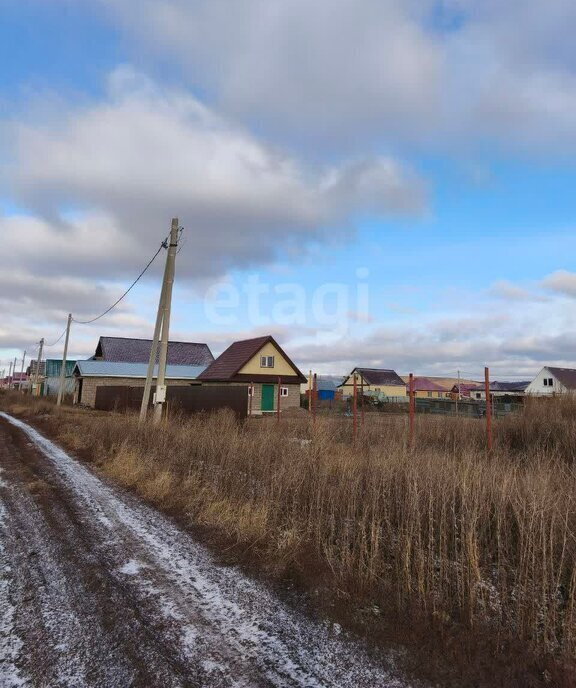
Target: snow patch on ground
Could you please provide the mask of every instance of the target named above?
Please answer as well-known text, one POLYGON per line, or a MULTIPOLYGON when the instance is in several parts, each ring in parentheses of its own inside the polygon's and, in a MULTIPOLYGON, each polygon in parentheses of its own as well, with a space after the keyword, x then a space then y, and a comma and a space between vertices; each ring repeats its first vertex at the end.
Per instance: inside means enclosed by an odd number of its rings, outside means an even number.
POLYGON ((132 559, 125 564, 119 568, 119 572, 126 575, 134 575, 138 574, 143 567, 142 563, 136 560, 132 559))
MULTIPOLYGON (((17 665, 22 649, 22 643, 20 639, 14 632, 14 621, 16 610, 10 599, 11 575, 11 570, 5 546, 7 527, 7 513, 4 505, 0 500, 0 687, 5 688, 18 688, 29 684, 23 677, 17 665)), ((0 487, 7 487, 7 483, 0 481, 0 487)))

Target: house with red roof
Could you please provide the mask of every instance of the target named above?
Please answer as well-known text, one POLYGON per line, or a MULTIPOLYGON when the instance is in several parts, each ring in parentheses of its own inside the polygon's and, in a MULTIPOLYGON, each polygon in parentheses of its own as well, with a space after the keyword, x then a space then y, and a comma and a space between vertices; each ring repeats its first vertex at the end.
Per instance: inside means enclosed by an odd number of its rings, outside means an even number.
POLYGON ((413 384, 414 396, 418 398, 445 398, 450 396, 450 393, 441 385, 426 377, 414 377, 413 384))

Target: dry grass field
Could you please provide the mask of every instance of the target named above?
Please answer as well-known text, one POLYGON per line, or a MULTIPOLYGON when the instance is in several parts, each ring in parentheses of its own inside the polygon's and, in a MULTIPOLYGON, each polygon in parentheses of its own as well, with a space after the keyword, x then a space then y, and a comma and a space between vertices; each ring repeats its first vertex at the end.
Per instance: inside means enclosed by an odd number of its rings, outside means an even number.
POLYGON ((494 422, 494 452, 486 454, 483 420, 418 416, 413 449, 407 445, 407 416, 370 414, 356 442, 352 442, 349 418, 321 417, 312 429, 305 411, 277 423, 272 419, 253 419, 241 426, 227 412, 210 417, 172 418, 159 429, 149 424, 140 430, 135 416, 86 412, 5 394, 0 397, 1 409, 40 420, 63 445, 97 464, 101 471, 192 526, 201 526, 243 552, 245 558, 269 575, 294 577, 309 586, 321 583, 345 609, 372 609, 374 617, 392 619, 427 643, 431 666, 448 661, 477 677, 454 685, 573 685, 576 648, 576 401, 571 399, 528 402, 524 412, 494 422), (509 682, 495 678, 497 670, 510 677, 509 682))

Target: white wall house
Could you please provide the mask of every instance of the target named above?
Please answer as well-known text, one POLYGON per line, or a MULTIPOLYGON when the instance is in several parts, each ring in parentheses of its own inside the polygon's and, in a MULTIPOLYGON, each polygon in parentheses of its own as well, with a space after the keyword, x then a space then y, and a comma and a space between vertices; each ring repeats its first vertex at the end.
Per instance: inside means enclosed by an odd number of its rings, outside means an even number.
POLYGON ((551 396, 557 394, 576 393, 576 369, 566 368, 561 368, 545 366, 528 386, 525 393, 528 395, 541 396, 551 396))

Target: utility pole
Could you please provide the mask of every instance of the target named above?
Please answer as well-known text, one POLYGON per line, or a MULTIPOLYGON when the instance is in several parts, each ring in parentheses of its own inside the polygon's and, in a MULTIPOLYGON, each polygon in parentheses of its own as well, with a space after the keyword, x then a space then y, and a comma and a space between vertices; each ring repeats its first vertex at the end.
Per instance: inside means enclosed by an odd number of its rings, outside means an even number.
POLYGON ((13 364, 12 381, 12 388, 15 389, 16 389, 15 380, 16 371, 17 357, 15 357, 14 360, 13 364))
POLYGON ((23 391, 23 384, 24 372, 26 355, 26 351, 25 349, 23 353, 22 364, 21 369, 20 384, 19 388, 22 393, 23 391))
POLYGON ((10 363, 9 367, 8 384, 8 389, 11 389, 12 377, 12 370, 13 364, 11 360, 10 363))
POLYGON ((162 334, 160 344, 160 349, 156 390, 156 395, 153 420, 156 425, 161 421, 163 405, 166 401, 166 387, 165 380, 168 348, 172 293, 175 274, 175 261, 177 252, 179 225, 178 218, 173 218, 171 226, 170 239, 167 258, 167 271, 166 286, 163 307, 162 334))
POLYGON ((63 398, 65 382, 67 357, 68 348, 70 331, 72 318, 71 312, 68 316, 66 332, 64 347, 62 365, 60 375, 59 386, 57 398, 57 406, 60 406, 63 398))
POLYGON ((177 251, 179 226, 178 219, 173 217, 171 228, 168 250, 153 339, 150 355, 140 414, 140 421, 141 425, 146 419, 148 406, 159 344, 160 344, 160 352, 158 366, 156 393, 154 397, 154 423, 158 423, 162 415, 162 408, 166 398, 166 390, 165 379, 168 345, 172 290, 175 272, 175 259, 177 251))
POLYGON ((36 368, 35 375, 35 380, 33 394, 35 396, 40 396, 39 391, 40 363, 42 359, 44 343, 44 338, 42 338, 39 343, 39 349, 36 368))

